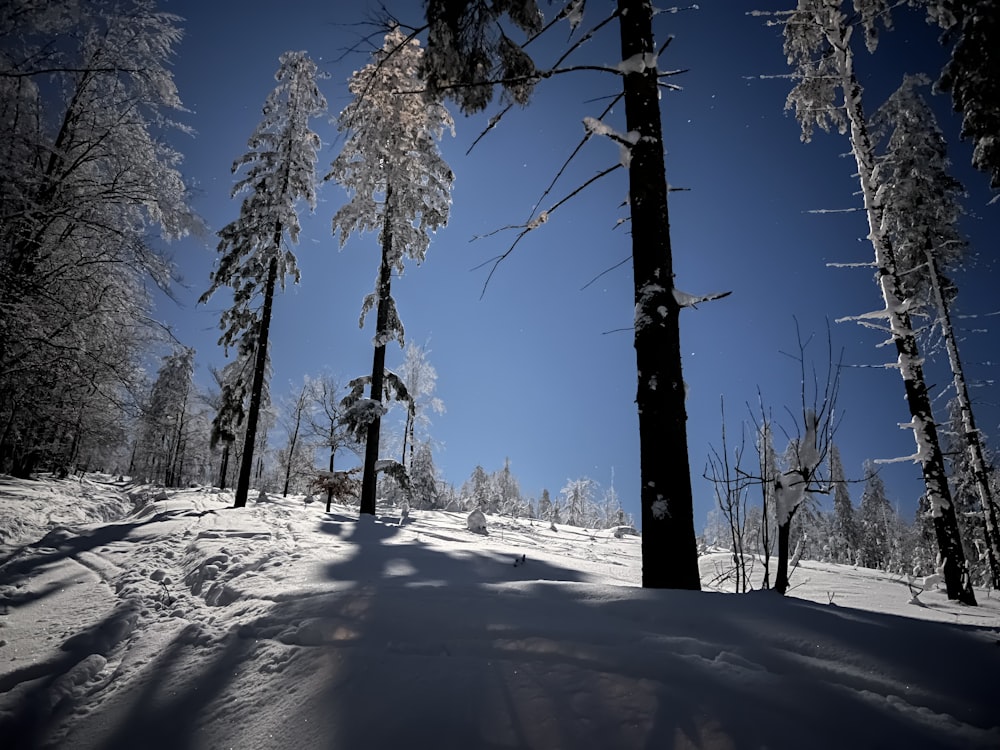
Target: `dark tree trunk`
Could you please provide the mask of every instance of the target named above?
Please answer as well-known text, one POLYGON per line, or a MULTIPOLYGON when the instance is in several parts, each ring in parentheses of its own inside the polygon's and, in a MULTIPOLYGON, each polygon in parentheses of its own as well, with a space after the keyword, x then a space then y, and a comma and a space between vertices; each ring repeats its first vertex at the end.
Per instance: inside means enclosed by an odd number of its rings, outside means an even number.
MULTIPOLYGON (((624 75, 626 129, 641 136, 632 149, 629 178, 636 316, 634 340, 638 373, 637 401, 639 420, 640 446, 643 587, 700 589, 688 456, 679 327, 679 306, 673 296, 673 276, 657 71, 651 68, 624 75)), ((656 55, 651 24, 652 8, 648 0, 618 0, 622 60, 642 54, 656 55)))
POLYGON ((219 478, 219 490, 225 489, 230 457, 230 441, 225 441, 223 445, 219 478))
POLYGON ((778 556, 774 590, 783 595, 785 594, 789 586, 788 560, 789 554, 790 529, 792 521, 798 506, 790 513, 785 523, 778 526, 778 556))
MULTIPOLYGON (((328 486, 327 491, 326 513, 330 513, 333 496, 333 490, 332 486, 328 486)), ((331 450, 329 460, 329 471, 332 479, 334 469, 335 449, 331 447, 331 450)))
MULTIPOLYGON (((253 458, 259 413, 261 405, 267 358, 268 335, 276 281, 278 260, 277 256, 273 256, 269 265, 255 358, 255 362, 247 420, 246 433, 237 487, 234 507, 246 507, 253 464, 253 458)), ((276 229, 274 245, 276 249, 280 246, 281 230, 280 224, 276 229)))
POLYGON ((294 429, 290 441, 288 458, 282 496, 287 497, 295 452, 301 420, 301 400, 296 408, 296 413, 294 429))
MULTIPOLYGON (((376 463, 378 459, 380 436, 380 417, 376 415, 368 427, 366 438, 365 456, 363 468, 361 497, 359 513, 373 515, 376 511, 376 463)), ((388 301, 391 279, 391 270, 384 253, 380 269, 379 282, 379 297, 377 311, 376 340, 380 341, 388 319, 388 301)), ((386 346, 383 342, 375 347, 369 398, 381 404, 383 395, 386 346)))

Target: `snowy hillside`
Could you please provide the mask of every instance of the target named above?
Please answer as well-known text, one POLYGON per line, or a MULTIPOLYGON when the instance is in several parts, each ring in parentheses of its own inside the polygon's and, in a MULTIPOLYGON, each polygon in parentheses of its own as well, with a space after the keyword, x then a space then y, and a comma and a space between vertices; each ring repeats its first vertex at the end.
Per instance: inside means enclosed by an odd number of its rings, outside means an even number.
MULTIPOLYGON (((926 591, 915 606, 905 583, 872 571, 808 563, 794 573, 790 597, 642 590, 639 538, 490 517, 488 537, 468 532, 463 514, 413 511, 403 522, 392 513, 359 523, 352 508, 325 513, 322 504, 297 497, 252 500, 246 509, 232 510, 230 494, 201 489, 165 492, 91 479, 23 482, 0 477, 0 734, 4 748, 144 749, 215 748, 679 748, 1000 748, 1000 601, 980 592, 981 608, 951 606, 940 591, 926 591)), ((702 557, 703 580, 713 580, 725 557, 702 557)))

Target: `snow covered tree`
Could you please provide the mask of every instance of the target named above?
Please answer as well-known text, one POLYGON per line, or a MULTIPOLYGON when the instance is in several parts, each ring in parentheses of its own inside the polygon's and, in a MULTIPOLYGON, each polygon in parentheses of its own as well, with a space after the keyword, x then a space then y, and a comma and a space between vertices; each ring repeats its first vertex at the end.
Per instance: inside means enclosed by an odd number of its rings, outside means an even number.
POLYGON ((307 376, 294 395, 285 401, 282 421, 287 437, 287 447, 280 453, 279 462, 285 470, 282 494, 283 498, 287 496, 294 472, 301 476, 305 471, 312 468, 312 459, 307 446, 302 445, 303 426, 308 417, 307 413, 313 400, 311 395, 313 388, 312 382, 307 376))
POLYGON ((223 334, 219 343, 228 348, 237 344, 241 352, 254 352, 255 359, 247 418, 246 435, 235 499, 236 508, 246 506, 268 357, 268 339, 275 287, 279 280, 284 289, 286 275, 298 281, 299 273, 295 256, 285 242, 297 243, 300 228, 297 203, 304 200, 312 211, 315 207, 315 160, 321 143, 318 135, 309 129, 309 120, 325 113, 326 101, 316 85, 317 67, 304 52, 285 52, 279 58, 280 66, 275 76, 278 84, 265 101, 262 118, 248 142, 249 150, 232 164, 234 174, 246 167, 245 175, 233 186, 233 197, 245 192, 239 218, 219 231, 221 256, 211 277, 212 285, 200 300, 205 303, 223 284, 233 289, 233 306, 222 313, 220 324, 223 334))
POLYGON ((981 436, 977 427, 956 334, 952 323, 951 304, 958 291, 947 274, 961 265, 966 244, 957 224, 963 212, 958 200, 963 193, 961 184, 950 174, 946 143, 933 112, 917 89, 930 82, 921 76, 907 76, 900 87, 876 113, 873 121, 886 140, 884 152, 878 160, 877 180, 884 209, 884 221, 896 252, 902 283, 913 308, 920 304, 929 312, 941 334, 949 360, 956 405, 961 421, 961 445, 966 454, 986 531, 986 548, 994 587, 1000 588, 1000 538, 981 436))
POLYGON ((942 42, 952 43, 952 55, 937 83, 939 89, 951 94, 955 110, 963 115, 961 137, 970 139, 974 146, 972 161, 973 166, 989 174, 993 189, 1000 189, 1000 78, 1000 12, 995 0, 927 0, 926 5, 930 19, 938 23, 945 31, 942 42))
POLYGON ((551 498, 548 489, 543 488, 538 503, 537 512, 537 516, 539 519, 548 520, 551 512, 552 504, 551 498))
POLYGON ((348 87, 354 98, 337 117, 338 129, 348 137, 325 179, 337 181, 350 195, 349 201, 333 216, 332 225, 343 247, 352 233, 377 232, 382 255, 374 292, 364 298, 359 324, 363 327, 367 313, 376 308, 373 363, 369 398, 378 408, 370 410, 362 481, 361 514, 374 514, 376 477, 382 409, 386 345, 393 339, 404 345, 404 330, 391 293, 392 273, 403 274, 405 258, 420 263, 424 260, 432 232, 447 224, 453 175, 437 149, 436 141, 454 126, 446 108, 413 93, 423 87, 420 71, 424 52, 416 40, 408 40, 397 28, 386 34, 382 48, 376 51, 371 62, 351 76, 348 87))
POLYGON ((573 480, 569 480, 560 492, 564 509, 563 522, 577 527, 592 527, 594 518, 594 502, 595 482, 586 477, 573 480))
POLYGON ((140 431, 134 461, 134 470, 148 481, 161 483, 165 486, 177 486, 180 482, 183 472, 189 403, 192 397, 194 362, 194 349, 184 348, 165 357, 159 371, 140 419, 140 431))
POLYGON ((833 562, 850 564, 854 562, 858 544, 858 537, 854 511, 839 450, 836 445, 831 445, 830 454, 830 481, 833 491, 833 516, 829 544, 831 548, 831 558, 833 562))
POLYGON ((181 155, 165 144, 164 133, 182 128, 171 117, 182 108, 168 64, 180 34, 177 17, 159 12, 146 0, 55 1, 47 3, 5 3, 0 12, 0 171, 4 176, 0 190, 0 425, 0 458, 9 470, 26 476, 39 461, 62 464, 93 438, 123 433, 124 407, 140 399, 139 356, 151 336, 143 321, 151 303, 145 285, 150 281, 165 287, 170 281, 169 264, 150 247, 155 234, 168 239, 183 235, 194 223, 178 167, 181 155))
POLYGON ((417 508, 427 508, 432 509, 438 507, 438 479, 431 448, 429 442, 424 442, 419 445, 414 453, 409 469, 410 484, 412 497, 412 504, 417 508))
POLYGON ((884 223, 884 209, 875 179, 876 155, 863 106, 863 89, 855 72, 852 39, 857 26, 861 28, 869 51, 877 47, 877 22, 888 18, 888 8, 884 0, 855 0, 849 6, 845 0, 801 0, 784 22, 784 49, 796 83, 787 100, 786 109, 793 109, 802 129, 802 140, 809 141, 817 127, 827 131, 832 127, 848 135, 855 162, 869 229, 869 238, 874 250, 877 282, 884 302, 884 310, 862 316, 866 323, 883 318, 898 356, 893 366, 902 376, 911 419, 905 426, 913 430, 917 450, 912 459, 920 463, 928 497, 935 514, 935 525, 949 598, 973 605, 975 601, 947 479, 918 344, 911 321, 892 242, 884 223))
MULTIPOLYGON (((634 339, 637 365, 637 402, 639 418, 643 583, 645 587, 700 589, 687 442, 685 401, 679 332, 680 294, 675 293, 660 106, 661 73, 657 67, 657 48, 652 30, 653 4, 647 0, 619 0, 611 16, 580 39, 585 40, 608 21, 617 18, 622 61, 610 71, 622 78, 626 135, 617 137, 627 154, 635 313, 634 339)), ((498 81, 502 84, 509 106, 528 103, 537 82, 552 72, 538 70, 529 54, 504 31, 500 21, 505 17, 530 39, 554 25, 546 25, 535 0, 490 3, 483 0, 427 0, 428 50, 424 68, 430 93, 454 98, 465 113, 481 111, 491 100, 498 81)), ((567 20, 574 32, 583 20, 584 2, 568 0, 555 18, 567 20)), ((594 131, 614 135, 604 124, 593 119, 594 131)), ((545 213, 528 225, 529 230, 542 222, 545 213)), ((571 52, 583 43, 579 39, 570 45, 571 52)))
MULTIPOLYGON (((309 436, 315 444, 323 446, 328 453, 328 471, 332 479, 335 469, 336 454, 345 448, 355 453, 358 449, 358 445, 350 426, 345 417, 341 387, 333 376, 325 374, 313 380, 312 403, 307 411, 309 436)), ((332 484, 327 489, 327 502, 326 511, 329 512, 334 493, 332 484)))
MULTIPOLYGON (((426 348, 410 343, 405 348, 404 359, 399 375, 405 385, 410 397, 407 406, 404 426, 401 464, 408 465, 407 450, 409 446, 411 460, 415 446, 418 426, 425 431, 430 423, 428 411, 440 414, 444 412, 444 405, 441 399, 434 395, 438 373, 428 359, 426 348)), ((426 438, 422 433, 421 437, 426 438)))
POLYGON ((865 483, 859 510, 859 558, 861 566, 874 569, 888 570, 892 554, 891 548, 893 539, 892 533, 894 512, 887 498, 884 482, 877 472, 874 465, 870 461, 865 464, 865 483))

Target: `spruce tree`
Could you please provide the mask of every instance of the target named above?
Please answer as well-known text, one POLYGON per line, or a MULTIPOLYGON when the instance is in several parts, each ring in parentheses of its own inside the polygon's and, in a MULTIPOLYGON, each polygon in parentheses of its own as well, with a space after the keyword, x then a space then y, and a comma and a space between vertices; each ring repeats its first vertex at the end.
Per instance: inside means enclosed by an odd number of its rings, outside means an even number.
POLYGON ((222 254, 211 276, 212 285, 199 301, 206 302, 223 284, 233 289, 233 306, 222 313, 220 324, 223 334, 219 343, 228 348, 236 345, 241 352, 255 353, 244 446, 234 506, 245 507, 248 495, 268 358, 268 341, 276 283, 284 287, 286 275, 299 280, 296 258, 285 242, 297 243, 300 228, 297 205, 304 200, 312 211, 315 207, 315 161, 321 143, 318 135, 308 128, 310 120, 323 114, 327 104, 316 83, 317 65, 303 52, 286 52, 279 57, 280 66, 275 75, 278 84, 265 101, 262 119, 248 141, 249 150, 234 162, 232 172, 246 171, 232 190, 233 197, 245 192, 238 219, 220 230, 218 250, 222 254))
POLYGON ((376 309, 373 362, 368 403, 364 411, 367 424, 360 513, 375 515, 376 475, 384 394, 386 345, 393 340, 404 345, 404 330, 391 293, 391 274, 402 275, 406 258, 420 263, 424 260, 432 233, 447 224, 453 175, 438 151, 436 141, 453 126, 451 117, 442 105, 425 100, 418 92, 423 86, 421 71, 424 53, 419 44, 395 28, 386 34, 382 47, 374 53, 372 61, 351 76, 348 87, 354 98, 337 117, 337 127, 347 138, 326 179, 338 182, 350 195, 349 201, 333 216, 332 225, 342 247, 353 233, 376 232, 382 252, 374 292, 364 298, 359 324, 363 328, 368 311, 376 309))

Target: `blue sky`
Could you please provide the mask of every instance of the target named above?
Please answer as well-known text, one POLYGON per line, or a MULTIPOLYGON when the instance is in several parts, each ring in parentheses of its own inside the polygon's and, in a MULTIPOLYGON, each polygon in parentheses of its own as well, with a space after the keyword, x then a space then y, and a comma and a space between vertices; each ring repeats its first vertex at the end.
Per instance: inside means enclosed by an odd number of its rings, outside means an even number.
MULTIPOLYGON (((846 138, 819 133, 811 144, 800 144, 798 124, 782 110, 790 82, 759 77, 786 73, 779 32, 744 10, 786 8, 790 3, 707 0, 699 9, 657 17, 658 38, 675 35, 659 67, 688 69, 663 101, 668 181, 686 191, 671 193, 671 232, 678 289, 694 293, 731 289, 731 297, 683 312, 681 333, 688 395, 688 429, 697 525, 713 505, 712 486, 701 477, 710 445, 720 445, 720 398, 724 396, 732 434, 761 393, 780 424, 791 431, 800 388, 795 328, 815 337, 806 354, 825 369, 827 320, 831 321, 834 349, 844 351, 838 442, 849 474, 860 478, 863 460, 912 454, 913 436, 896 425, 909 420, 898 373, 870 366, 896 359, 874 331, 832 320, 882 306, 870 270, 827 269, 827 262, 868 262, 872 256, 863 213, 814 215, 809 210, 856 207, 857 184, 846 138)), ((615 228, 626 193, 626 175, 621 169, 577 197, 526 238, 498 270, 482 294, 488 268, 476 268, 507 249, 513 233, 469 241, 504 225, 521 223, 583 133, 582 118, 599 114, 618 81, 607 74, 569 74, 541 83, 529 108, 515 110, 466 157, 486 118, 456 116, 457 134, 440 145, 456 176, 450 225, 434 237, 425 262, 392 283, 408 340, 428 346, 446 413, 432 417, 437 466, 445 479, 459 486, 478 464, 493 472, 508 458, 526 496, 558 492, 568 479, 589 476, 607 487, 612 477, 626 508, 637 516, 639 480, 634 351, 629 327, 634 314, 629 263, 585 284, 629 255, 631 242, 625 227, 615 228)), ((343 52, 355 44, 371 11, 361 3, 173 0, 161 7, 186 19, 174 75, 196 136, 179 140, 197 208, 213 232, 238 216, 239 202, 230 198, 232 160, 244 152, 283 50, 306 49, 330 77, 321 83, 333 116, 347 103, 346 78, 368 58, 343 52)), ((346 196, 338 185, 327 184, 314 217, 305 217, 297 252, 303 280, 276 298, 272 331, 273 395, 286 394, 307 375, 331 372, 345 381, 371 371, 371 329, 356 326, 362 299, 373 287, 379 256, 374 236, 353 237, 340 252, 329 221, 346 196)), ((176 303, 160 299, 157 311, 184 344, 196 347, 199 383, 209 384, 208 365, 224 364, 217 328, 223 297, 196 306, 216 256, 214 234, 178 242, 168 248, 185 279, 176 303)), ((952 145, 956 173, 970 191, 968 231, 981 258, 959 277, 959 314, 996 312, 997 271, 991 257, 1000 207, 989 205, 988 178, 966 167, 971 153, 943 96, 934 101, 952 145)), ((901 15, 874 58, 859 54, 858 67, 870 112, 898 85, 904 73, 937 72, 943 59, 934 29, 901 15)), ((968 374, 978 382, 994 378, 998 335, 987 318, 961 321, 968 374)), ((617 145, 594 138, 542 208, 599 170, 618 162, 617 145)), ((919 466, 899 463, 882 469, 892 498, 910 515, 920 492, 919 466)), ((613 65, 618 61, 616 27, 612 26, 573 61, 613 65)), ((1000 411, 990 386, 975 389, 980 425, 989 437, 998 434, 1000 411)), ((323 173, 339 149, 335 126, 319 119, 313 125, 324 141, 318 170, 323 173)), ((418 20, 421 3, 388 3, 403 20, 418 20)), ((614 6, 590 0, 584 28, 614 6)), ((939 363, 930 363, 928 381, 943 387, 950 377, 939 363)), ((388 366, 400 364, 403 352, 390 345, 388 366)), ((552 49, 566 38, 566 26, 554 34, 552 49)), ((944 416, 946 394, 935 403, 944 416)))

